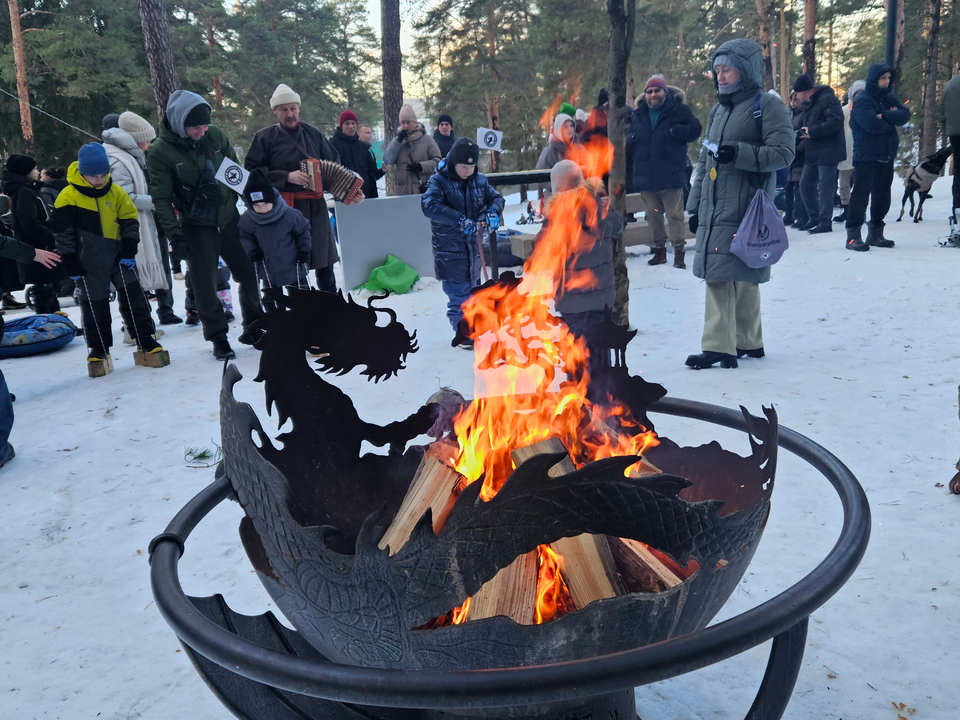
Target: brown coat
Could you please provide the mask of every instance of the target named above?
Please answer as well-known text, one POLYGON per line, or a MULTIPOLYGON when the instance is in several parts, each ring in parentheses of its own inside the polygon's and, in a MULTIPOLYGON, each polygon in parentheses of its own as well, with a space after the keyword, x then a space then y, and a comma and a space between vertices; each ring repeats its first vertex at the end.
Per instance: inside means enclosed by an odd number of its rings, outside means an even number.
POLYGON ((401 142, 394 138, 387 147, 384 153, 383 165, 396 165, 396 195, 413 195, 422 193, 421 184, 423 188, 434 173, 441 158, 439 147, 432 137, 426 135, 423 124, 418 124, 417 129, 401 142), (407 171, 407 164, 420 163, 422 168, 420 173, 407 171))

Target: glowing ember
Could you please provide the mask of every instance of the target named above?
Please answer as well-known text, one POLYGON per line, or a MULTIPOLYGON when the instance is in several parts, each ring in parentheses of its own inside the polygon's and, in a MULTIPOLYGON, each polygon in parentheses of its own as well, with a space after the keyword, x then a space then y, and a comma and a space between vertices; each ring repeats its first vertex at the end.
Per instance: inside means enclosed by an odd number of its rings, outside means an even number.
POLYGON ((467 619, 471 602, 471 598, 468 597, 464 603, 460 607, 456 608, 452 611, 452 617, 451 624, 456 625, 460 624, 466 621, 467 619))

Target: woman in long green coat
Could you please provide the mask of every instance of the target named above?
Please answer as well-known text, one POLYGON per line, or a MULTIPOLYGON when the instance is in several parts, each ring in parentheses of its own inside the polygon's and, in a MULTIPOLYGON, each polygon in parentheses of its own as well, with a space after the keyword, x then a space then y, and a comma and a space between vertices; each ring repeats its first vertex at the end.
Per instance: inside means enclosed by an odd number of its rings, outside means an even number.
POLYGON ((759 284, 770 280, 770 268, 751 269, 730 252, 731 241, 758 188, 763 188, 772 198, 775 191, 776 171, 791 164, 795 151, 795 134, 785 105, 778 96, 763 92, 761 77, 761 49, 753 40, 737 39, 726 42, 717 49, 713 63, 719 103, 711 110, 692 188, 687 205, 692 230, 697 233, 693 274, 706 281, 705 319, 700 354, 688 356, 685 364, 698 370, 720 363, 721 367, 736 368, 738 356, 758 357, 764 356, 760 308, 759 284))

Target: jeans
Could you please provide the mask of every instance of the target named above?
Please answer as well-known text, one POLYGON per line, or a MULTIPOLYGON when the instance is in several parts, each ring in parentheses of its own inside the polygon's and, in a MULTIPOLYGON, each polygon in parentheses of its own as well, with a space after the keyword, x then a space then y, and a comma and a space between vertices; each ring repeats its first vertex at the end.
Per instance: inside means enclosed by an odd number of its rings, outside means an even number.
POLYGON ((474 285, 469 282, 458 282, 443 280, 441 283, 442 288, 448 299, 446 315, 455 333, 460 321, 463 317, 462 307, 463 303, 467 300, 474 285))
POLYGON ((847 209, 847 218, 845 226, 848 230, 859 230, 864 223, 868 201, 870 202, 870 224, 881 229, 884 225, 884 218, 890 207, 891 199, 891 188, 894 172, 893 164, 873 161, 854 162, 854 179, 850 202, 847 209))
POLYGON ((13 449, 8 446, 8 439, 13 426, 14 418, 13 406, 10 398, 10 394, 2 371, 0 371, 0 466, 7 461, 13 449))
POLYGON ((837 163, 830 165, 805 165, 801 176, 800 185, 801 194, 811 222, 815 220, 821 225, 831 226, 834 203, 834 197, 837 189, 838 175, 837 163))

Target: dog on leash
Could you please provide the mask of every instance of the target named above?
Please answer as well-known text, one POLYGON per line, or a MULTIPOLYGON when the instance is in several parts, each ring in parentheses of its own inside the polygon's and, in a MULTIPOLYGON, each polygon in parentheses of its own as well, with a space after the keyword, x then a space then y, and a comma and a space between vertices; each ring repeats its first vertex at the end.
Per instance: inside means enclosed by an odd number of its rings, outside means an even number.
POLYGON ((948 146, 931 155, 918 165, 911 168, 909 173, 904 177, 905 192, 903 196, 901 211, 897 221, 901 221, 904 214, 906 204, 909 199, 910 205, 909 215, 914 218, 915 223, 922 220, 922 207, 925 200, 930 196, 929 191, 934 181, 938 178, 953 150, 952 146, 948 146), (919 203, 915 209, 914 194, 919 194, 919 203))

